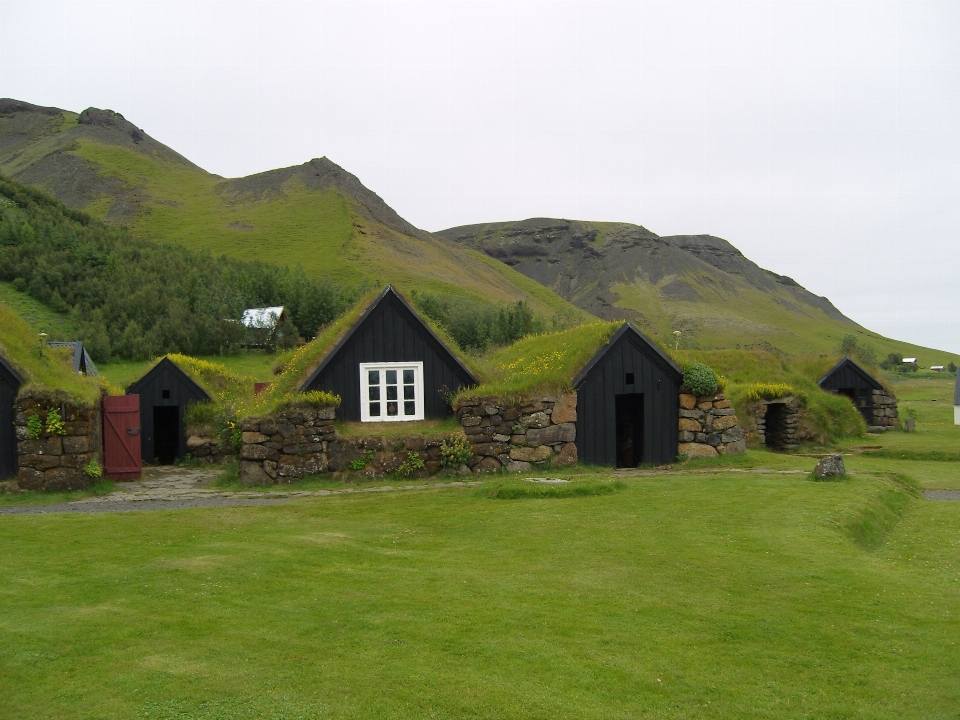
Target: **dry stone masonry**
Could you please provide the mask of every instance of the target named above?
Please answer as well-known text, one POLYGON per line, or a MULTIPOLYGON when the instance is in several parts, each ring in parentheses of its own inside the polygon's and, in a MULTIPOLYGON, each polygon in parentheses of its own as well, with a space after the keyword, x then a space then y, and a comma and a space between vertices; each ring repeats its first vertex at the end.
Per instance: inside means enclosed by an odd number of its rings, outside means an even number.
POLYGON ((335 407, 289 409, 268 417, 249 417, 243 420, 239 475, 241 482, 247 485, 257 485, 285 483, 310 475, 351 472, 378 477, 399 470, 406 462, 412 478, 438 473, 442 469, 440 449, 448 435, 391 437, 345 437, 338 434, 334 426, 335 407), (414 467, 413 459, 418 459, 423 467, 414 467))
POLYGON ((576 416, 577 398, 575 393, 543 397, 538 400, 521 400, 511 403, 503 403, 495 397, 461 399, 456 406, 457 415, 474 453, 469 463, 471 470, 492 472, 503 468, 511 472, 525 472, 536 466, 560 467, 574 464, 577 460, 576 435, 576 416))
POLYGON ((762 402, 757 405, 755 419, 758 438, 761 444, 775 450, 796 450, 799 446, 799 440, 798 435, 800 402, 798 398, 790 396, 780 399, 762 402))
POLYGON ((900 422, 898 417, 897 400, 893 394, 886 390, 874 390, 872 392, 872 421, 868 428, 868 432, 882 432, 890 429, 899 428, 900 422))
POLYGON ((95 479, 83 471, 94 458, 102 465, 102 426, 99 406, 85 407, 53 400, 29 398, 20 400, 15 418, 19 471, 15 482, 18 489, 56 491, 83 489, 91 486, 95 479), (47 417, 55 409, 62 419, 63 434, 47 432, 47 417), (39 415, 43 429, 38 439, 30 438, 28 427, 30 416, 39 415))
POLYGON ((247 485, 286 482, 308 475, 323 473, 329 469, 328 443, 336 437, 334 425, 335 408, 291 408, 269 417, 247 417, 241 423, 242 439, 239 473, 240 481, 247 485))
POLYGON ((681 392, 679 396, 680 407, 679 416, 679 438, 678 455, 692 458, 697 457, 715 457, 728 454, 740 454, 746 451, 745 433, 739 424, 735 411, 724 394, 698 397, 688 393, 681 392))

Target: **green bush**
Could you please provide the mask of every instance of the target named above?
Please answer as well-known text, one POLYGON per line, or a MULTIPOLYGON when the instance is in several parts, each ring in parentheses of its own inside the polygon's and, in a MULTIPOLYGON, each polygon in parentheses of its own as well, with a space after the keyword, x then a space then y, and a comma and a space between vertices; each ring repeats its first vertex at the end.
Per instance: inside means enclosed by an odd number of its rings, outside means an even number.
POLYGON ((39 415, 34 414, 29 417, 27 425, 27 430, 29 438, 35 440, 40 438, 43 430, 43 424, 39 415))
POLYGON ((45 429, 48 435, 55 436, 63 436, 67 434, 59 410, 54 408, 48 411, 46 421, 46 425, 45 429))
POLYGON ((472 456, 472 449, 463 431, 452 434, 447 440, 442 441, 440 452, 442 464, 446 467, 451 468, 458 468, 467 463, 472 456))
POLYGON ((770 383, 758 382, 748 387, 745 393, 745 397, 748 401, 771 400, 790 396, 794 394, 794 390, 791 385, 784 383, 770 383))
POLYGON ((408 477, 416 471, 425 468, 425 463, 416 452, 408 451, 407 458, 397 469, 398 474, 404 477, 408 477))
POLYGON ((91 459, 89 463, 83 468, 83 471, 86 475, 94 480, 100 480, 103 476, 103 470, 97 459, 91 459))
POLYGON ((683 376, 683 383, 690 392, 698 396, 704 396, 711 395, 717 392, 719 384, 718 378, 715 372, 707 365, 700 363, 692 363, 684 369, 683 376))

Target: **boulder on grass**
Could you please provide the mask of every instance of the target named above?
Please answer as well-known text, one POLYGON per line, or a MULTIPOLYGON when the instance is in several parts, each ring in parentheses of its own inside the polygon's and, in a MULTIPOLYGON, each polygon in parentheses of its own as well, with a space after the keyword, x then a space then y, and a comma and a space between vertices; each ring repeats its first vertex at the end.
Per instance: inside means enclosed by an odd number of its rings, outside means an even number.
POLYGON ((841 454, 834 454, 821 459, 814 470, 814 475, 819 479, 838 477, 842 477, 846 476, 844 462, 841 454))

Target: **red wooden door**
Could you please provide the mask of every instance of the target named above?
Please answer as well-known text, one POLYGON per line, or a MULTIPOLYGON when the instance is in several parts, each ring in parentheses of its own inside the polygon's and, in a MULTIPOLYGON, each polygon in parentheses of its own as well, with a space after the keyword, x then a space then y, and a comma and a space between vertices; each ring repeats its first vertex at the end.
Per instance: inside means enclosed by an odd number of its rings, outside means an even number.
POLYGON ((103 401, 103 430, 105 475, 107 479, 116 480, 136 479, 141 477, 140 406, 139 395, 126 395, 124 396, 104 396, 103 401))

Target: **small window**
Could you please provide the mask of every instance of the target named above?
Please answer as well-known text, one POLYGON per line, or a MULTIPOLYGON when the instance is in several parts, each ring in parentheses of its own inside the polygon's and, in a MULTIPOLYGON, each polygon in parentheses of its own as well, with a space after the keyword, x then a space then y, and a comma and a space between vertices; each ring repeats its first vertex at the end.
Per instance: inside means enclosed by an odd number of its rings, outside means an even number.
POLYGON ((626 373, 625 380, 625 384, 629 385, 633 385, 634 383, 634 373, 626 373))
POLYGON ((162 399, 170 399, 170 390, 168 389, 163 389, 162 392, 162 399))
POLYGON ((361 420, 365 422, 384 421, 405 421, 420 420, 424 419, 423 396, 423 362, 414 363, 360 363, 361 393, 361 420))

